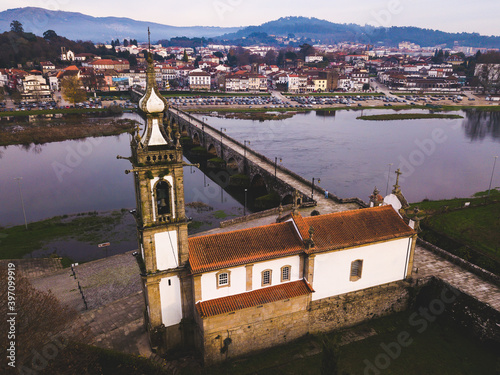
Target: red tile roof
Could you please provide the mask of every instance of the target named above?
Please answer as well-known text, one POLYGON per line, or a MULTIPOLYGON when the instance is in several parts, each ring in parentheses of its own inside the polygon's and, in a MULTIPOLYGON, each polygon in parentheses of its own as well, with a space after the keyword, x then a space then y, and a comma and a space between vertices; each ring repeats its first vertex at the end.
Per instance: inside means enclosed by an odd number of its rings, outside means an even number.
POLYGON ((201 317, 208 317, 222 314, 256 306, 309 294, 315 292, 305 280, 298 280, 300 281, 290 282, 239 294, 196 303, 196 309, 201 317))
POLYGON ((303 244, 291 222, 274 224, 258 227, 204 236, 189 238, 189 262, 192 273, 198 273, 205 272, 243 264, 297 254, 303 252, 303 244))
POLYGON ((357 210, 345 211, 330 214, 314 216, 304 218, 305 223, 314 228, 314 234, 313 239, 316 246, 307 251, 311 253, 340 249, 376 242, 397 238, 410 236, 415 233, 401 218, 390 205, 376 207, 357 210))
POLYGON ((290 221, 258 227, 198 237, 189 238, 189 262, 192 274, 200 273, 293 255, 304 253, 314 253, 335 250, 398 238, 412 236, 414 232, 400 217, 390 205, 382 206, 315 216, 303 218, 298 213, 291 216, 297 227, 290 221), (310 239, 309 230, 311 226, 314 231, 313 240, 315 246, 308 249, 298 234, 297 228, 304 240, 310 239))
POLYGON ((296 214, 292 213, 291 216, 299 232, 299 233, 303 240, 308 240, 310 237, 309 231, 310 227, 311 226, 307 225, 303 217, 298 213, 296 214))

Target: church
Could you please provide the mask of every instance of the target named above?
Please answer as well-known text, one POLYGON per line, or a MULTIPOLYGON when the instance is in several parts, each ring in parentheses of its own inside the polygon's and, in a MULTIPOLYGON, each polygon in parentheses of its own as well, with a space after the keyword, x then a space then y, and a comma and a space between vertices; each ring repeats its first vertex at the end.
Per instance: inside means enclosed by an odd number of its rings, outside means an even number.
POLYGON ((145 317, 152 348, 161 354, 178 347, 197 348, 207 364, 285 343, 310 333, 329 331, 350 325, 403 308, 402 295, 406 292, 405 281, 411 276, 416 238, 416 233, 390 204, 383 204, 379 195, 375 197, 373 207, 316 216, 304 217, 295 209, 272 224, 234 231, 188 238, 187 223, 184 204, 183 159, 179 130, 164 121, 163 114, 168 106, 156 87, 153 61, 149 55, 146 92, 138 104, 148 119, 143 134, 135 133, 131 142, 132 155, 130 159, 135 183, 137 232, 140 251, 138 255, 146 304, 145 317))

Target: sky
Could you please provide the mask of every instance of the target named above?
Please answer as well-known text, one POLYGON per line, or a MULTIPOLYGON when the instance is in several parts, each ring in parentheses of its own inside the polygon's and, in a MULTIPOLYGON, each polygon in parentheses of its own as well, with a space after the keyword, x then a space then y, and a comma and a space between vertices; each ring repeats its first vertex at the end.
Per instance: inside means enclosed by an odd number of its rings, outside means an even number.
POLYGON ((500 0, 359 0, 355 1, 335 0, 281 0, 277 1, 263 0, 193 0, 185 1, 173 0, 139 1, 133 0, 112 0, 108 1, 96 0, 0 0, 0 11, 21 7, 32 6, 55 10, 78 12, 97 17, 111 16, 124 17, 176 26, 242 26, 257 25, 286 16, 297 16, 314 17, 338 23, 372 24, 378 26, 414 26, 452 32, 477 32, 484 35, 500 35, 500 0))

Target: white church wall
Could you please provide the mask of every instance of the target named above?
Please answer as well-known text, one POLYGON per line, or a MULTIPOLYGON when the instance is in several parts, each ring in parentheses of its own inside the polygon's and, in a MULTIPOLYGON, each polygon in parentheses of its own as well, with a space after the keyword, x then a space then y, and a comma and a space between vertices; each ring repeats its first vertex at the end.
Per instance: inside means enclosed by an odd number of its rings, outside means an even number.
POLYGON ((161 309, 162 322, 166 327, 181 323, 182 317, 182 306, 180 286, 180 281, 178 276, 174 276, 161 279, 159 286, 160 291, 161 309))
POLYGON ((176 268, 178 265, 178 249, 177 232, 174 230, 154 234, 156 254, 157 270, 165 270, 171 268, 176 268))
POLYGON ((405 238, 351 249, 319 254, 315 257, 314 264, 313 287, 315 291, 312 296, 312 300, 316 300, 345 293, 363 289, 387 283, 404 279, 411 243, 411 238, 405 238), (363 260, 361 278, 355 281, 350 281, 351 262, 358 260, 363 260))
POLYGON ((287 265, 291 266, 291 281, 295 281, 299 280, 300 257, 298 255, 296 256, 286 257, 268 261, 256 263, 254 264, 252 276, 252 289, 254 290, 258 289, 262 287, 262 271, 269 269, 272 270, 272 274, 271 279, 272 281, 270 286, 277 285, 281 283, 281 267, 287 265))
POLYGON ((217 288, 217 273, 221 271, 210 272, 202 274, 201 281, 202 301, 238 294, 246 291, 246 270, 244 266, 226 269, 230 272, 229 279, 229 286, 225 286, 217 288))

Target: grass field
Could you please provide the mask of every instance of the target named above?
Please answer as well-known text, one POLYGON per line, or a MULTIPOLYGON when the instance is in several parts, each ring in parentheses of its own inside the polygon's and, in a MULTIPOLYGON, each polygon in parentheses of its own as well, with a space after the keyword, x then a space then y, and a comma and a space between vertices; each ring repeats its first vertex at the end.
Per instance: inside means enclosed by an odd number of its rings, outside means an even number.
POLYGON ((70 238, 87 243, 96 244, 107 241, 111 232, 113 232, 127 210, 114 211, 110 214, 99 214, 95 212, 84 213, 68 216, 58 216, 48 219, 36 222, 29 223, 27 229, 22 225, 5 228, 0 228, 0 259, 20 259, 25 255, 42 248, 49 241, 70 238))
POLYGON ((495 273, 499 271, 500 257, 500 191, 496 189, 491 189, 489 199, 486 191, 476 193, 473 198, 457 198, 448 200, 432 201, 425 201, 412 204, 412 207, 418 206, 420 210, 418 216, 423 219, 422 224, 423 231, 420 236, 440 247, 495 273))
POLYGON ((478 207, 472 207, 447 213, 436 215, 430 218, 427 223, 431 228, 440 233, 444 233, 450 237, 485 253, 491 255, 500 262, 500 201, 490 205, 478 207))

